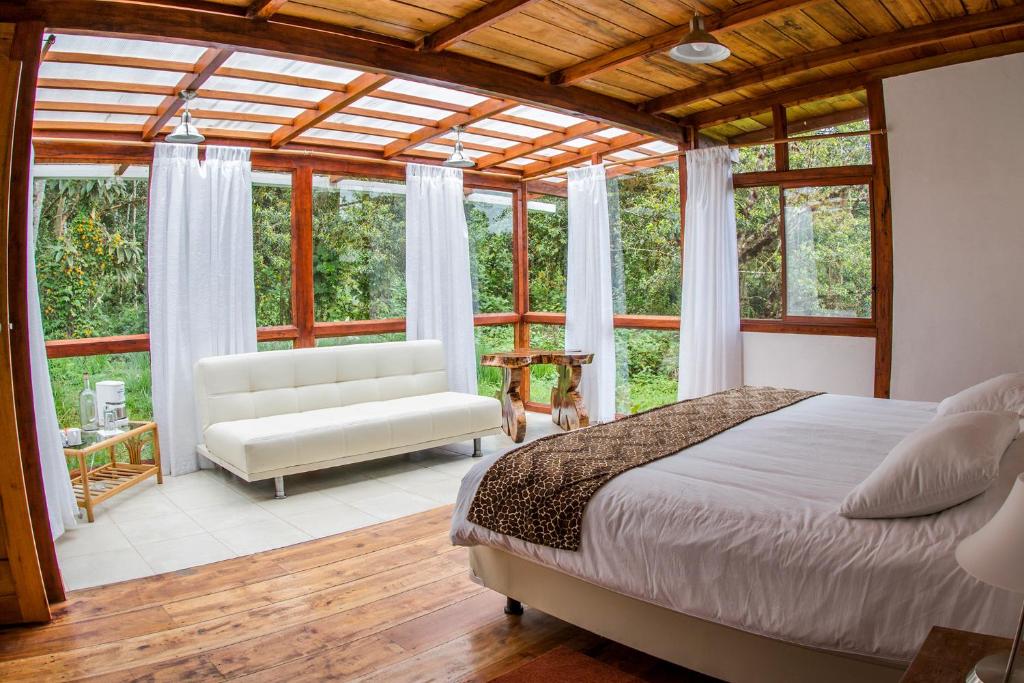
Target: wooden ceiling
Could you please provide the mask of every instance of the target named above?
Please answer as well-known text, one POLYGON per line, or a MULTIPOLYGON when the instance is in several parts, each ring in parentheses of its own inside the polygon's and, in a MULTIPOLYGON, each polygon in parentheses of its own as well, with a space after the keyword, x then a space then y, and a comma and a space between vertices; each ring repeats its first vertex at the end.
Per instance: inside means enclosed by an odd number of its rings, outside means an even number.
MULTIPOLYGON (((293 116, 262 115, 264 122, 277 127, 248 137, 272 147, 312 144, 307 131, 359 125, 338 124, 336 114, 365 114, 366 98, 425 105, 448 113, 438 119, 391 111, 390 121, 406 121, 417 128, 386 134, 372 125, 349 131, 370 134, 375 140, 366 143, 330 139, 330 143, 368 156, 438 158, 451 125, 467 124, 481 165, 498 172, 537 177, 593 157, 642 146, 657 138, 675 143, 684 141, 686 127, 710 128, 717 136, 729 139, 755 133, 774 104, 795 105, 834 96, 822 116, 862 107, 862 100, 844 94, 861 90, 866 80, 1024 50, 1024 0, 27 0, 20 17, 38 16, 54 29, 72 32, 160 34, 208 47, 198 59, 170 70, 182 73, 138 132, 148 140, 164 132, 175 119, 174 89, 198 85, 201 97, 220 96, 238 102, 238 92, 202 93, 206 80, 239 77, 284 82, 284 75, 267 72, 261 76, 230 65, 233 46, 253 55, 291 53, 297 58, 359 70, 364 74, 346 83, 304 83, 321 89, 322 97, 286 103, 302 110, 293 116), (704 16, 707 28, 732 50, 730 59, 715 65, 683 65, 670 59, 665 52, 686 34, 686 26, 694 12, 704 16), (411 82, 452 85, 483 97, 472 104, 418 100, 387 85, 403 75, 411 82), (577 118, 531 122, 544 131, 537 135, 516 135, 488 124, 495 120, 523 124, 521 103, 564 114, 576 112, 577 118)), ((90 59, 53 49, 46 61, 90 59)), ((665 155, 651 146, 627 157, 665 155)), ((168 69, 167 60, 152 59, 151 69, 168 69)))

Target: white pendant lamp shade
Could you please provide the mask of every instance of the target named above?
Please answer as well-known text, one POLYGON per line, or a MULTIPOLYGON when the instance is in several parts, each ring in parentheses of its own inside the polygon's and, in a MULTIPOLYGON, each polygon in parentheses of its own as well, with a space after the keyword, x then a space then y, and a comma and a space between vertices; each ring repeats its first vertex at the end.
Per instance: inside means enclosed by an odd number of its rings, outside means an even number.
POLYGON ((455 126, 456 139, 453 152, 443 163, 444 166, 454 168, 471 168, 475 166, 475 161, 465 155, 463 145, 461 141, 462 126, 455 126))
POLYGON ((955 552, 956 558, 961 567, 976 578, 988 584, 1016 593, 1024 593, 1024 526, 1021 522, 1024 518, 1024 475, 1020 475, 1002 506, 988 522, 977 531, 960 542, 955 552))
POLYGON ((677 61, 684 63, 704 64, 720 62, 728 58, 731 53, 729 49, 704 29, 703 17, 694 15, 690 23, 690 31, 680 44, 670 50, 669 55, 677 61))
POLYGON ((191 90, 181 91, 180 96, 184 101, 184 109, 181 118, 181 123, 176 127, 174 131, 166 136, 165 141, 172 143, 199 144, 203 142, 205 138, 196 127, 193 122, 192 116, 189 110, 189 102, 196 97, 196 92, 191 90))

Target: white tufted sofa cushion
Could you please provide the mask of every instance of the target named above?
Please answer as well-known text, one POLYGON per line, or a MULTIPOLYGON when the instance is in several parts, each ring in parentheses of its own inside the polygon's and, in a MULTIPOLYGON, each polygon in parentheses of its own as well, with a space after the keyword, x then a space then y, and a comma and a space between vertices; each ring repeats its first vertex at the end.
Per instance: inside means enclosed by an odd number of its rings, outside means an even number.
POLYGON ((197 363, 195 373, 196 398, 206 452, 220 463, 255 479, 290 468, 360 456, 367 453, 412 450, 418 444, 435 443, 499 431, 501 423, 501 406, 496 399, 448 391, 442 343, 430 340, 263 352, 206 358, 197 363))

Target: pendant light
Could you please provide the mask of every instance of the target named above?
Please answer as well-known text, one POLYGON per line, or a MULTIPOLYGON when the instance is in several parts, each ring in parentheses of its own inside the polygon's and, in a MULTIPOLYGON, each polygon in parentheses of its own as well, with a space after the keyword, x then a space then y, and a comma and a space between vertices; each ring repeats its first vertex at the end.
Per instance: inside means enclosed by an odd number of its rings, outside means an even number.
POLYGON ((184 90, 180 92, 180 96, 184 101, 184 110, 181 116, 181 121, 174 131, 166 136, 165 141, 173 143, 198 144, 204 142, 205 138, 199 131, 193 123, 192 116, 189 110, 189 104, 196 96, 195 90, 184 90))
POLYGON ((453 128, 456 134, 456 138, 453 152, 443 163, 444 166, 454 168, 471 168, 475 166, 475 161, 465 155, 461 137, 463 126, 460 125, 453 128))
POLYGON ((691 19, 689 32, 683 39, 680 44, 672 48, 669 53, 670 57, 682 63, 705 64, 720 62, 728 58, 732 52, 705 29, 703 17, 695 14, 691 19))

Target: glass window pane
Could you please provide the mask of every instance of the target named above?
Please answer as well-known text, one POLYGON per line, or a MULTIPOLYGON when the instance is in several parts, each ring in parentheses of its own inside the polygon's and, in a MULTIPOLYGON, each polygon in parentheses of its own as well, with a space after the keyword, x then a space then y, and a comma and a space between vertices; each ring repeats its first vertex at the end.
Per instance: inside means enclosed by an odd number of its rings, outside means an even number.
POLYGON ((33 185, 34 205, 39 208, 37 216, 36 262, 45 337, 49 339, 85 338, 145 333, 147 329, 146 281, 146 256, 148 176, 137 177, 72 178, 38 178, 33 185))
POLYGON ((675 331, 619 328, 615 330, 617 359, 620 366, 625 364, 625 372, 619 372, 616 412, 631 414, 677 401, 678 377, 679 333, 675 331))
POLYGON ((257 327, 286 325, 291 323, 291 174, 255 172, 253 176, 253 240, 257 327))
MULTIPOLYGON (((861 91, 788 107, 787 114, 789 137, 797 137, 836 133, 867 132, 869 128, 866 111, 866 92, 861 91)), ((831 138, 790 143, 790 168, 799 169, 853 165, 866 165, 871 163, 871 137, 867 135, 831 138)))
POLYGON ((474 297, 474 311, 479 313, 511 312, 513 308, 512 222, 513 209, 511 193, 485 190, 473 190, 467 196, 464 204, 469 235, 471 267, 474 297))
POLYGON ((613 178, 608 182, 609 211, 612 239, 612 256, 615 311, 631 314, 664 315, 679 315, 681 293, 680 256, 679 177, 677 164, 671 164, 613 178))
POLYGON ((271 351, 291 349, 295 347, 292 340, 276 340, 274 341, 261 341, 257 343, 257 351, 271 351))
POLYGON ((403 183, 370 179, 344 178, 333 182, 326 176, 315 176, 313 198, 314 311, 316 320, 320 322, 403 317, 405 312, 405 188, 403 183))
MULTIPOLYGON (((554 366, 548 365, 539 365, 530 367, 530 401, 546 404, 550 404, 551 391, 557 384, 557 372, 554 366)), ((565 349, 564 340, 564 325, 530 325, 530 347, 538 349, 554 349, 561 350, 565 349)))
POLYGON ((758 172, 775 170, 775 150, 774 145, 758 145, 754 146, 746 146, 737 148, 738 160, 733 167, 734 173, 758 172))
POLYGON ((787 281, 787 311, 789 315, 870 318, 872 314, 872 278, 870 208, 870 194, 867 185, 852 185, 790 189, 785 190, 787 281))
POLYGON ((563 197, 530 195, 527 206, 529 243, 528 248, 529 268, 530 310, 544 312, 565 312, 566 283, 567 235, 568 224, 567 199, 563 197))
POLYGON ((316 347, 323 347, 360 344, 367 343, 379 343, 388 342, 405 341, 405 332, 396 332, 394 333, 385 333, 373 335, 354 335, 335 337, 326 337, 316 339, 316 347))
POLYGON ((152 420, 150 357, 147 352, 49 359, 49 368, 58 420, 61 427, 80 427, 79 394, 83 387, 83 373, 89 373, 93 388, 98 381, 109 380, 124 381, 128 418, 135 421, 152 420))
POLYGON ((503 377, 501 368, 478 365, 480 357, 485 354, 512 351, 514 347, 514 329, 512 325, 497 325, 493 326, 481 326, 475 327, 476 350, 477 355, 478 393, 482 396, 488 396, 500 399, 503 377))
POLYGON ((735 193, 739 267, 741 317, 747 319, 777 319, 781 317, 781 305, 780 190, 775 187, 753 187, 749 188, 736 188, 735 193))

